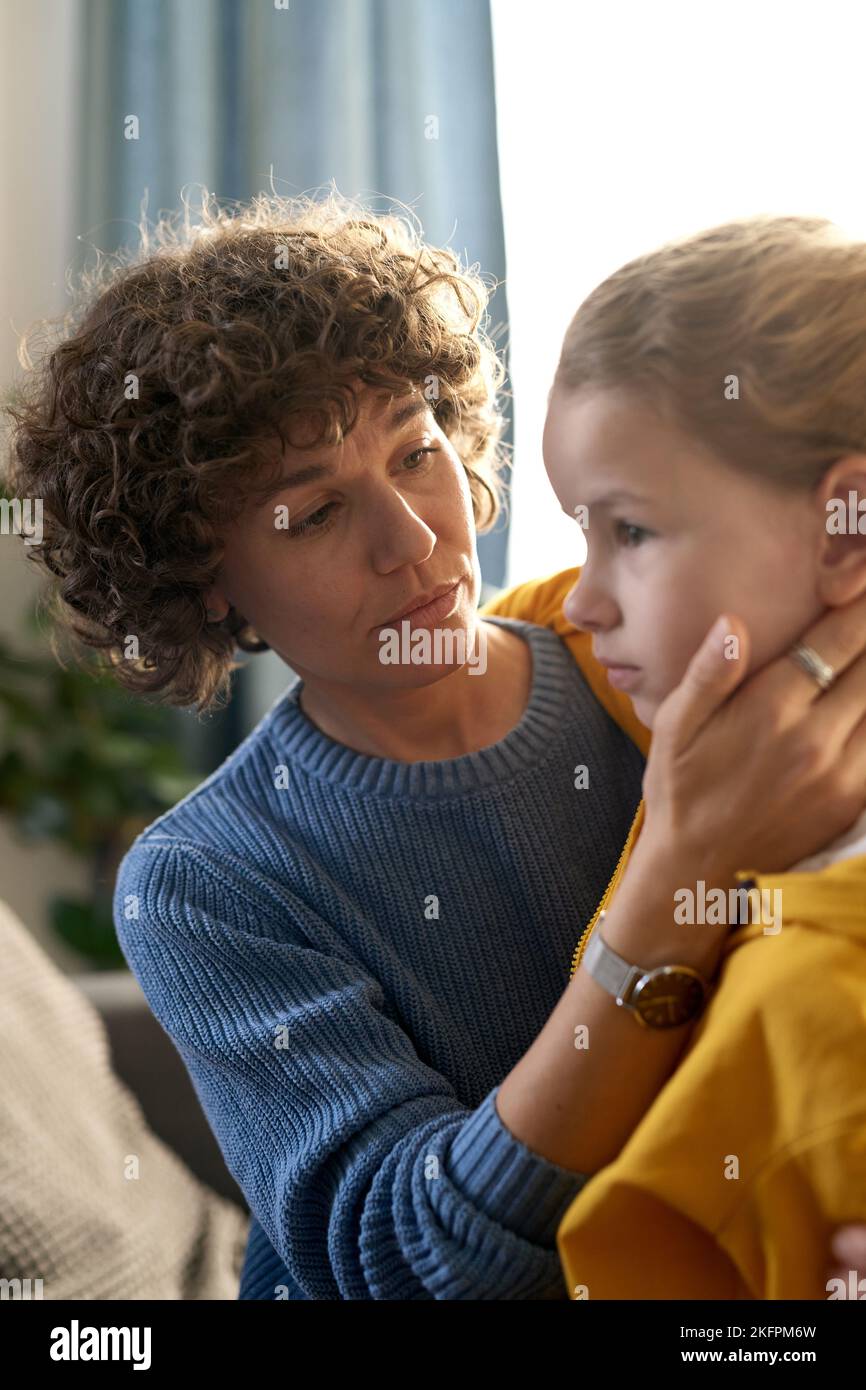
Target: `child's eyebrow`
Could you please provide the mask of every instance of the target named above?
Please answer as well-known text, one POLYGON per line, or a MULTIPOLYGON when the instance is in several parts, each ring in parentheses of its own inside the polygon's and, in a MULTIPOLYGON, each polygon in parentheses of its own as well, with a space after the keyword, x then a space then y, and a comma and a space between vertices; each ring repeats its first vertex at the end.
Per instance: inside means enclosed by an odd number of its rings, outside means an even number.
POLYGON ((598 508, 608 508, 616 502, 628 502, 651 503, 654 499, 647 495, 641 494, 625 488, 619 488, 610 490, 591 501, 586 505, 598 508))

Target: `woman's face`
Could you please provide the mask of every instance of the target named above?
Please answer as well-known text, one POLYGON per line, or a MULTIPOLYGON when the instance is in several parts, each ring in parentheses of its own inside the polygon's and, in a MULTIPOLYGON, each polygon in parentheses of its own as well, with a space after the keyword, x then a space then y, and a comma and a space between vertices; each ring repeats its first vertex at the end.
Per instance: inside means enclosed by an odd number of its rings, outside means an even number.
MULTIPOLYGON (((380 627, 418 596, 457 581, 451 614, 436 620, 435 627, 464 631, 465 651, 470 653, 475 637, 480 581, 472 500, 462 462, 435 419, 429 402, 417 390, 392 399, 368 388, 360 391, 358 421, 339 447, 284 450, 282 482, 268 499, 250 506, 224 533, 225 555, 209 601, 221 618, 230 603, 309 686, 350 686, 354 693, 413 689, 441 678, 461 662, 419 665, 382 663, 380 627)), ((293 421, 293 442, 306 442, 293 421)), ((389 626, 401 633, 398 620, 389 626)))

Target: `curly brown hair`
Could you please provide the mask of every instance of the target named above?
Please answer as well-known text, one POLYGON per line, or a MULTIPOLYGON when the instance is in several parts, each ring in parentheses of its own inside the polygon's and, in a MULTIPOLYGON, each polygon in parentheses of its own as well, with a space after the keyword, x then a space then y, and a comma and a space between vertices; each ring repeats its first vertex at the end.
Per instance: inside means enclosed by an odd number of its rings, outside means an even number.
POLYGON ((11 421, 5 479, 13 495, 43 500, 43 537, 26 551, 52 578, 41 604, 81 645, 98 650, 125 689, 205 711, 228 695, 235 652, 268 649, 234 608, 220 624, 209 623, 205 600, 224 554, 218 528, 273 487, 292 416, 322 425, 300 448, 339 444, 356 423, 359 402, 351 381, 395 394, 421 388, 465 467, 478 530, 489 530, 501 510, 504 418, 497 403, 506 371, 484 326, 490 289, 474 267, 463 268, 454 251, 427 245, 410 217, 372 212, 333 189, 323 198, 258 194, 251 202, 220 207, 204 188, 199 222, 193 226, 185 199, 183 212, 139 224, 140 248, 98 257, 72 287, 76 306, 61 318, 61 340, 49 344, 35 368, 24 338, 18 356, 27 371, 4 408, 11 421))

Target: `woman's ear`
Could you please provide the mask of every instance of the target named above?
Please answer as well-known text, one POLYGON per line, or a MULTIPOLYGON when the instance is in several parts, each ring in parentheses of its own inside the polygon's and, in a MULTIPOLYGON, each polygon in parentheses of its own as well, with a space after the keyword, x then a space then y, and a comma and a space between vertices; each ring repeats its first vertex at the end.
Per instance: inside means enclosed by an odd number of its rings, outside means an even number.
POLYGON ((229 602, 218 586, 214 585, 207 591, 205 596, 207 609, 207 615, 210 622, 222 622, 229 613, 231 606, 229 602))
POLYGON ((866 454, 852 454, 838 460, 823 477, 815 494, 822 531, 817 567, 818 596, 827 607, 839 606, 857 597, 866 590, 866 454))

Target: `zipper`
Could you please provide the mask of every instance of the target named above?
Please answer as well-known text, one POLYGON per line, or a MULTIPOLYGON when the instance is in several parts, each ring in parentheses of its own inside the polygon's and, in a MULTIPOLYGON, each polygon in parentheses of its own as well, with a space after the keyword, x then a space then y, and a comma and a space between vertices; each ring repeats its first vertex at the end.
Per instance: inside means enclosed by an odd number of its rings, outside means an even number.
POLYGON ((634 817, 624 846, 614 871, 601 900, 590 922, 582 934, 574 951, 568 980, 572 979, 578 967, 590 935, 602 911, 605 907, 612 889, 618 878, 624 861, 631 847, 634 838, 636 825, 644 804, 643 799, 641 799, 634 817))

